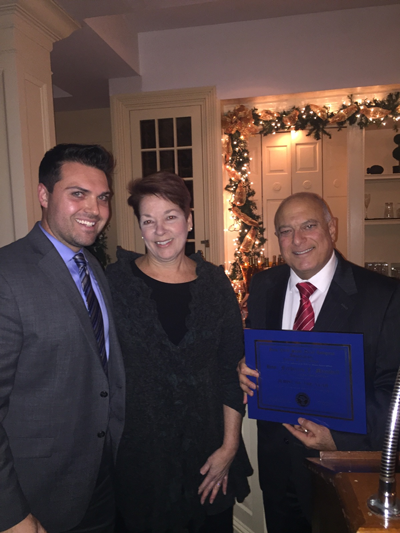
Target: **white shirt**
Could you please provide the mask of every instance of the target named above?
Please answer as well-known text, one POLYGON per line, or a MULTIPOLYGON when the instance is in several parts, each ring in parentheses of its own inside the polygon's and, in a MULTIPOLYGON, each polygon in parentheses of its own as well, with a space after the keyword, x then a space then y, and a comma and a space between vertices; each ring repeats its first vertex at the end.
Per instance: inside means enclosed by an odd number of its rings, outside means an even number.
POLYGON ((292 330, 295 319, 300 303, 300 293, 295 284, 308 281, 314 285, 317 290, 309 297, 314 311, 315 321, 316 321, 323 304, 332 280, 337 266, 337 259, 334 251, 332 256, 326 265, 316 274, 307 280, 299 278, 291 268, 291 270, 286 292, 282 322, 282 329, 287 330, 292 330))

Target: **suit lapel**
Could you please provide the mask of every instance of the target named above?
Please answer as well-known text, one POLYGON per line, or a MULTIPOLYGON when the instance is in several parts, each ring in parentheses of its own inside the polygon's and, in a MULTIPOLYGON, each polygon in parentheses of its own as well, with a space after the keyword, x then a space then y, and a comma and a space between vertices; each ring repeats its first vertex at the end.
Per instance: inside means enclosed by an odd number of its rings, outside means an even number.
POLYGON ((28 237, 36 253, 40 253, 41 257, 38 262, 38 266, 46 275, 51 285, 50 290, 54 290, 60 295, 61 301, 68 302, 71 307, 71 312, 76 314, 81 328, 87 340, 97 357, 98 357, 98 349, 91 322, 86 307, 71 275, 63 260, 55 248, 49 240, 43 233, 38 224, 37 224, 29 234, 28 237))
POLYGON ((354 295, 358 294, 354 278, 351 264, 342 258, 340 254, 336 253, 338 260, 338 264, 328 292, 321 310, 318 317, 313 331, 346 331, 346 325, 355 305, 355 300, 354 295))
POLYGON ((69 302, 73 312, 77 315, 78 320, 86 338, 89 344, 98 358, 98 350, 92 326, 87 309, 71 275, 67 267, 55 248, 52 249, 55 250, 50 252, 40 261, 39 266, 48 277, 53 286, 53 289, 59 293, 61 298, 69 302))
POLYGON ((285 270, 281 279, 277 281, 274 285, 268 292, 266 300, 266 319, 265 321, 267 329, 277 330, 281 329, 285 297, 290 271, 289 269, 285 270))

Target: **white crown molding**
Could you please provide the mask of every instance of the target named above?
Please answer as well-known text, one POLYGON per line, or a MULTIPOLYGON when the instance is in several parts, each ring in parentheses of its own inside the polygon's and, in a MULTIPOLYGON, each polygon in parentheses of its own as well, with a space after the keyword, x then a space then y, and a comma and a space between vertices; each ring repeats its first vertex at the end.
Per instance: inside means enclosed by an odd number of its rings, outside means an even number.
POLYGON ((62 40, 81 27, 78 22, 74 20, 63 10, 51 0, 0 0, 0 28, 4 28, 14 26, 18 27, 20 21, 29 27, 39 30, 46 38, 52 42, 62 40))

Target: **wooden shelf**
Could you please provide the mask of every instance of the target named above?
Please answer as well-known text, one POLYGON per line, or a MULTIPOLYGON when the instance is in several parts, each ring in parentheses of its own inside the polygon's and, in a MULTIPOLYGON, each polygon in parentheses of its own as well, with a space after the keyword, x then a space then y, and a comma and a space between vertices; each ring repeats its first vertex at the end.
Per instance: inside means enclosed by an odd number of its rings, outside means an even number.
POLYGON ((378 218, 376 219, 365 219, 364 221, 365 225, 396 225, 400 224, 400 218, 378 218))
POLYGON ((365 176, 365 180, 368 181, 381 181, 388 180, 386 181, 395 180, 400 180, 400 173, 398 174, 369 174, 365 176))

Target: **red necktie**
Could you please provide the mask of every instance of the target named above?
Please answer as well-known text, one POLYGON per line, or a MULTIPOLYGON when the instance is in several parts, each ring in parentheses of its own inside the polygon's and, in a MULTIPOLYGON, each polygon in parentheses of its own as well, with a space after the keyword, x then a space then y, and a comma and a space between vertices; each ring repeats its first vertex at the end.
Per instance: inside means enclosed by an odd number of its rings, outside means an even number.
POLYGON ((315 321, 313 308, 311 303, 309 299, 316 289, 317 288, 308 282, 303 282, 296 285, 300 293, 300 303, 293 327, 293 330, 298 330, 309 331, 313 329, 315 321))

